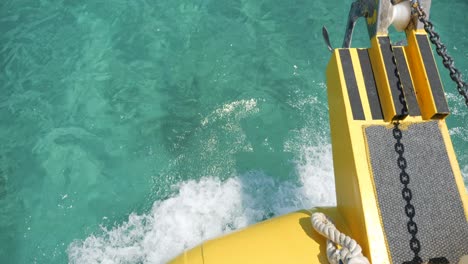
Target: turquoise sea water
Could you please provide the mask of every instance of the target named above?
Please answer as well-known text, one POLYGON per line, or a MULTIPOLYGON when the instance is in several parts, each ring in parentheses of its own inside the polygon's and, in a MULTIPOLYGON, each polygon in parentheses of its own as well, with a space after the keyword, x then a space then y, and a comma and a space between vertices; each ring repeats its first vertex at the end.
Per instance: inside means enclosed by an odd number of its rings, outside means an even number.
MULTIPOLYGON (((331 205, 335 203, 324 69, 330 56, 321 37, 322 24, 328 27, 333 45, 340 46, 351 1, 207 0, 114 1, 26 0, 3 0, 0 4, 0 136, 0 263, 163 263, 187 248, 207 239, 279 214, 316 205, 331 205)), ((432 19, 461 71, 468 76, 468 20, 465 14, 468 4, 465 0, 433 2, 432 19)), ((468 112, 439 64, 453 115, 447 120, 465 182, 468 187, 468 112)), ((366 30, 361 20, 357 27, 354 46, 368 46, 366 30)))

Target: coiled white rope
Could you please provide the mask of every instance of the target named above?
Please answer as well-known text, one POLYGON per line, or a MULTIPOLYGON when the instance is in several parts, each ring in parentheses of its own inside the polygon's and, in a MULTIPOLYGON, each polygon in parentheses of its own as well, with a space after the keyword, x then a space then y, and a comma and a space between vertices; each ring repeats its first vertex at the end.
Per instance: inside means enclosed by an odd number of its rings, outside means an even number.
POLYGON ((353 239, 337 230, 335 226, 329 218, 325 214, 321 213, 313 213, 311 217, 312 225, 316 231, 322 235, 327 238, 327 257, 330 264, 369 264, 368 259, 362 255, 362 249, 358 243, 353 239), (339 250, 336 245, 342 246, 339 250))

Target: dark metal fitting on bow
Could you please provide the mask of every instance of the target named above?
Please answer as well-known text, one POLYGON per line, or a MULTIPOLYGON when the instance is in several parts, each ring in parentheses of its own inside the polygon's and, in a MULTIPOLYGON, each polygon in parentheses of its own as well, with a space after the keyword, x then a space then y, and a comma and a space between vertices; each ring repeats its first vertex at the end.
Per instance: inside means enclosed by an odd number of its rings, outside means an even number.
POLYGON ((366 22, 370 40, 377 35, 388 35, 388 29, 392 24, 400 31, 410 28, 420 29, 424 26, 418 21, 417 17, 411 17, 411 12, 419 9, 415 7, 424 5, 426 12, 430 8, 431 0, 382 0, 378 1, 372 0, 357 0, 352 3, 349 14, 344 38, 342 48, 350 48, 354 29, 357 21, 361 17, 366 19, 366 22))
POLYGON ((357 21, 360 17, 366 17, 372 16, 375 10, 375 2, 371 0, 358 0, 352 3, 348 17, 348 20, 342 47, 345 48, 349 48, 351 44, 353 32, 357 21))

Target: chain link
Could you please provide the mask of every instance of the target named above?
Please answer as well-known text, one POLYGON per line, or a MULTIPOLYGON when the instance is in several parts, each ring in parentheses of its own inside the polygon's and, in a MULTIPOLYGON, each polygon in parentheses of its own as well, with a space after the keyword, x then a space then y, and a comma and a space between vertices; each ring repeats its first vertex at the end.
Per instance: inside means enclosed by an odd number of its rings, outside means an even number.
POLYGON ((399 128, 400 124, 398 121, 394 123, 394 127, 392 131, 393 136, 396 141, 394 147, 395 151, 398 155, 397 164, 400 170, 400 181, 402 185, 402 191, 401 195, 406 204, 404 208, 405 213, 408 218, 407 225, 407 230, 411 237, 409 241, 409 246, 414 255, 413 260, 404 262, 403 264, 420 264, 423 262, 419 254, 421 250, 421 244, 418 238, 417 239, 418 227, 414 218, 415 218, 416 212, 415 208, 411 202, 413 197, 411 189, 409 187, 410 177, 407 171, 406 172, 408 166, 406 158, 404 156, 405 148, 402 142, 403 134, 402 130, 399 128))
POLYGON ((468 107, 468 87, 467 83, 463 81, 462 76, 459 70, 455 67, 453 58, 448 54, 446 46, 440 41, 440 35, 436 32, 435 32, 433 23, 427 19, 427 15, 417 0, 413 0, 412 3, 413 8, 413 12, 417 14, 419 21, 423 23, 426 31, 429 35, 430 40, 436 47, 437 54, 443 59, 443 66, 449 70, 451 79, 456 83, 458 92, 464 98, 466 106, 468 107))

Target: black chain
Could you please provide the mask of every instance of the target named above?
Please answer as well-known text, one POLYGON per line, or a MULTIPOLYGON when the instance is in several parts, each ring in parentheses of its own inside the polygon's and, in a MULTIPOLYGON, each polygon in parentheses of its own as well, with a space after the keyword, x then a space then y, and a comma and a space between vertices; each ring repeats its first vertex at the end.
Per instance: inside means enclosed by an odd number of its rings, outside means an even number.
POLYGON ((420 22, 424 24, 425 31, 429 34, 431 42, 436 46, 436 50, 439 56, 442 57, 444 67, 449 70, 451 79, 457 84, 457 89, 460 95, 464 97, 466 106, 468 107, 468 87, 467 83, 463 81, 462 76, 459 70, 455 67, 453 58, 448 54, 446 46, 440 41, 440 35, 436 32, 435 32, 433 23, 427 19, 427 15, 419 3, 419 1, 413 1, 413 4, 412 4, 414 12, 417 13, 418 18, 420 22))
POLYGON ((397 65, 396 58, 394 55, 392 46, 389 47, 392 49, 392 61, 395 67, 395 69, 394 73, 397 78, 397 88, 400 93, 399 97, 399 102, 401 103, 402 107, 402 108, 399 114, 400 114, 400 117, 404 117, 404 116, 408 115, 408 109, 406 100, 404 94, 400 76, 397 65))
POLYGON ((416 222, 414 221, 415 213, 415 208, 411 203, 412 197, 412 193, 408 186, 410 182, 410 176, 406 171, 407 165, 407 161, 403 155, 405 150, 401 140, 403 136, 401 129, 399 127, 400 123, 395 121, 393 131, 393 136, 397 141, 394 146, 395 150, 398 155, 397 164, 401 171, 400 174, 400 181, 403 185, 402 194, 403 199, 407 202, 404 208, 406 214, 409 220, 407 223, 407 229, 411 237, 409 244, 410 248, 413 252, 414 256, 413 260, 405 263, 418 264, 423 262, 419 254, 421 250, 421 244, 416 236, 418 229, 416 222))

